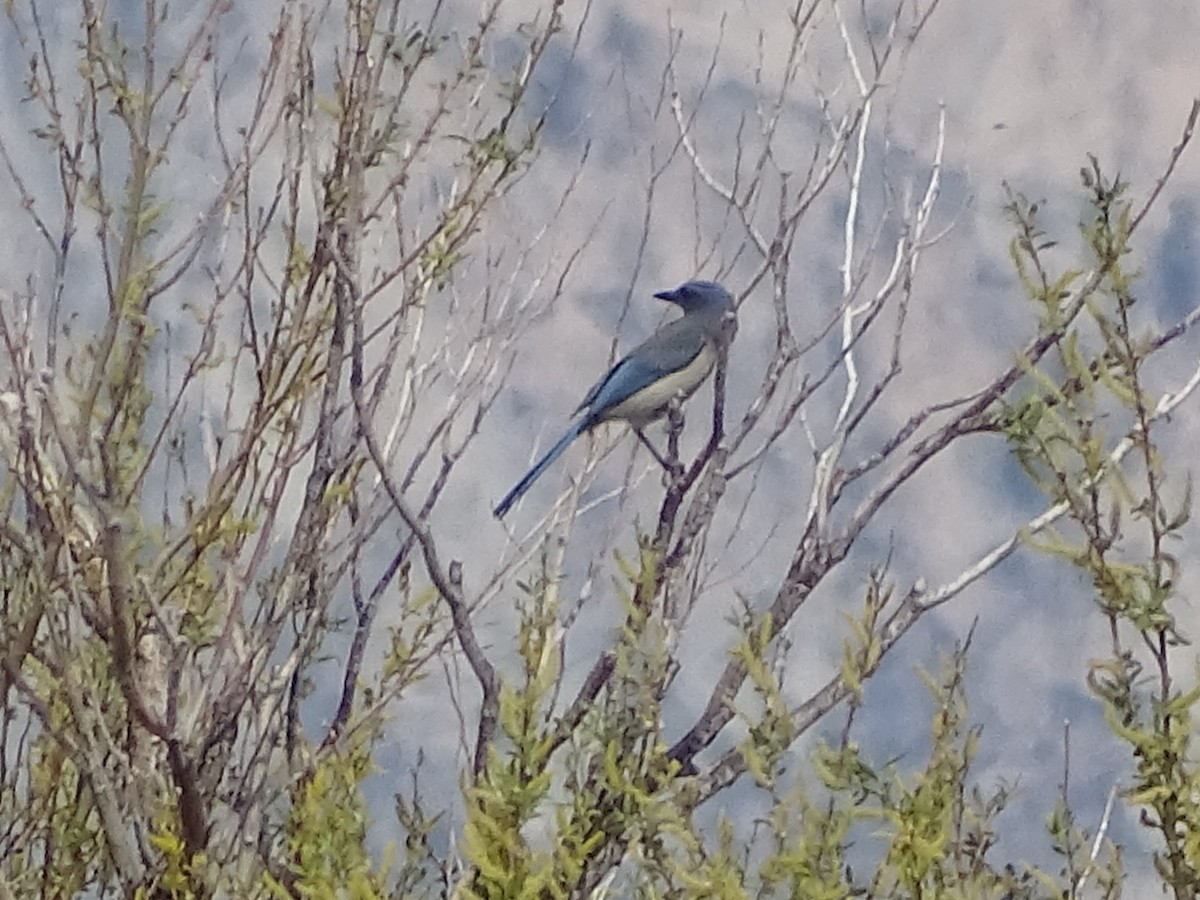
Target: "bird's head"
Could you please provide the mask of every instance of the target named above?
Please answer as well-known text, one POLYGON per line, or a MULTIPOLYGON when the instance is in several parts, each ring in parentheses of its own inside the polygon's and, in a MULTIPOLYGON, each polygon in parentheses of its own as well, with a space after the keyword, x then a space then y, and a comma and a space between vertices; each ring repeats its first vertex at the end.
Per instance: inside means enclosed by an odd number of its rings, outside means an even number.
POLYGON ((736 311, 733 298, 723 286, 713 281, 692 280, 674 289, 655 293, 655 297, 675 304, 684 312, 685 316, 698 315, 708 331, 722 343, 726 345, 732 341, 737 331, 736 311))
POLYGON ((733 310, 733 298, 723 286, 713 281, 696 280, 687 282, 672 290, 661 291, 654 294, 656 298, 671 302, 680 307, 685 313, 703 311, 725 312, 733 310))

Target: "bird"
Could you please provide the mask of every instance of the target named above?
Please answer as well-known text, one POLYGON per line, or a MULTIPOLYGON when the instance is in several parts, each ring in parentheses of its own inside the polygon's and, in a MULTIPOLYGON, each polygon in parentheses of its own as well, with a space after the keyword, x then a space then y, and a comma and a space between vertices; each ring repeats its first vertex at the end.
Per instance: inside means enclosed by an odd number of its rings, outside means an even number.
POLYGON ((719 354, 733 340, 737 326, 733 298, 723 286, 713 281, 691 280, 674 289, 656 292, 653 297, 677 305, 684 315, 669 322, 614 365, 589 391, 573 414, 576 420, 548 452, 528 471, 494 508, 494 515, 500 520, 577 437, 605 421, 622 420, 628 422, 645 442, 640 429, 664 414, 672 402, 688 398, 710 374, 719 354))

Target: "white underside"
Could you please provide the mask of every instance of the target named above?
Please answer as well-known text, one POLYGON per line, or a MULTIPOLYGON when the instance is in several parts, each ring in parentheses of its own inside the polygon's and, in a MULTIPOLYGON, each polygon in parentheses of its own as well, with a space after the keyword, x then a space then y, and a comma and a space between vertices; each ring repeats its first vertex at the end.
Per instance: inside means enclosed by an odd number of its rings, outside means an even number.
POLYGON ((603 420, 620 419, 627 420, 637 428, 659 417, 674 398, 685 399, 696 390, 712 370, 716 357, 713 347, 706 342, 703 348, 687 366, 659 380, 610 408, 603 417, 603 420))

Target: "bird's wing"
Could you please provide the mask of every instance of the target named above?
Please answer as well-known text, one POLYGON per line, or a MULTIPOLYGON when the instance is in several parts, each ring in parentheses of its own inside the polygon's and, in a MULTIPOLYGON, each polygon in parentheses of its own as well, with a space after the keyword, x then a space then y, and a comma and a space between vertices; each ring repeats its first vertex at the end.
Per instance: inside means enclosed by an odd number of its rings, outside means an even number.
POLYGON ((576 414, 586 411, 587 422, 598 422, 605 418, 605 413, 640 391, 671 374, 687 368, 707 347, 706 333, 699 323, 686 316, 667 324, 617 363, 602 380, 593 387, 576 410, 576 414))

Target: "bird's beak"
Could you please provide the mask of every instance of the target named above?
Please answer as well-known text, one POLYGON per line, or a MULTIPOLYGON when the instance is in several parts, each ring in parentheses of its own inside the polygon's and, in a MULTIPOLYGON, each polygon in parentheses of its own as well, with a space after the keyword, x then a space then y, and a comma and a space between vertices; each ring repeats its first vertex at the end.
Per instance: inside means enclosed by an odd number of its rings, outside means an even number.
POLYGON ((671 302, 678 302, 678 290, 663 290, 665 291, 656 292, 653 296, 658 299, 671 302))

